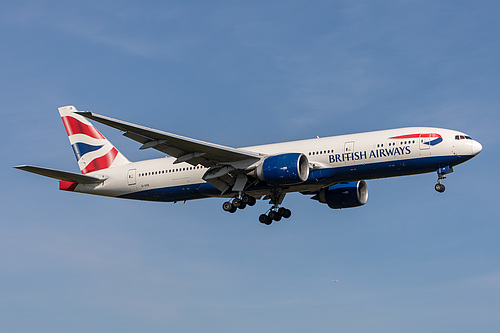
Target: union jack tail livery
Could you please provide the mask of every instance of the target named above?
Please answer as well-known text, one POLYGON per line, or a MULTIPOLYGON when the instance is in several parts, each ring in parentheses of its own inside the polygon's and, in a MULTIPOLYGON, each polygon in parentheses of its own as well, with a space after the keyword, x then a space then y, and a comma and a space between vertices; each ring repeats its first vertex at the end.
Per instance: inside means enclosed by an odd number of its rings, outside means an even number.
POLYGON ((80 169, 83 174, 87 174, 92 172, 130 163, 126 157, 122 154, 84 117, 75 113, 78 110, 73 106, 66 106, 58 109, 77 160, 80 169))

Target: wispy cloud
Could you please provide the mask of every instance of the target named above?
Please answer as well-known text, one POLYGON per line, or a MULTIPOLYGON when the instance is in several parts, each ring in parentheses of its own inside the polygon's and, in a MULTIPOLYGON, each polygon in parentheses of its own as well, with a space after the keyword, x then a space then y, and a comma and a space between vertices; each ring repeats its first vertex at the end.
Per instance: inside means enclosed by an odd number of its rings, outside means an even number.
POLYGON ((1 15, 2 25, 22 29, 54 29, 73 38, 79 39, 84 43, 91 43, 119 51, 129 55, 149 59, 180 59, 184 53, 193 51, 203 39, 189 32, 185 33, 177 31, 176 27, 188 8, 184 7, 167 6, 159 5, 151 7, 147 6, 136 6, 118 9, 114 6, 98 3, 82 3, 68 8, 63 4, 59 7, 49 7, 37 2, 27 2, 5 8, 1 15))

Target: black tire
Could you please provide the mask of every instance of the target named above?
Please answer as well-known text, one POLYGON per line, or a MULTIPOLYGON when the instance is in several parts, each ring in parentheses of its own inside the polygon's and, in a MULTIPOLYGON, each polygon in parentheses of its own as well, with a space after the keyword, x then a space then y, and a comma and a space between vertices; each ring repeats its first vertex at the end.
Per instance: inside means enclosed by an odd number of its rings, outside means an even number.
POLYGON ((256 199, 253 197, 248 195, 244 195, 241 200, 249 206, 254 206, 256 203, 256 199))
POLYGON ((267 215, 265 214, 261 214, 259 217, 259 222, 263 223, 264 224, 269 225, 271 221, 267 215))
POLYGON ((247 204, 242 201, 241 201, 238 208, 241 209, 245 209, 247 205, 247 204))
POLYGON ((268 217, 272 220, 275 220, 276 217, 280 215, 275 211, 271 211, 268 213, 268 217))
POLYGON ((232 203, 233 206, 237 208, 241 208, 240 207, 243 203, 241 199, 237 198, 235 198, 232 203))
POLYGON ((291 216, 291 212, 290 210, 283 207, 280 207, 278 210, 278 214, 283 217, 285 218, 289 218, 291 216))
POLYGON ((443 184, 439 184, 439 183, 435 185, 435 190, 440 193, 443 193, 445 190, 445 186, 443 184))
POLYGON ((229 212, 232 210, 233 206, 231 202, 228 201, 223 203, 222 207, 224 211, 229 212))
POLYGON ((237 208, 232 205, 232 208, 228 211, 231 213, 235 213, 237 210, 237 208))

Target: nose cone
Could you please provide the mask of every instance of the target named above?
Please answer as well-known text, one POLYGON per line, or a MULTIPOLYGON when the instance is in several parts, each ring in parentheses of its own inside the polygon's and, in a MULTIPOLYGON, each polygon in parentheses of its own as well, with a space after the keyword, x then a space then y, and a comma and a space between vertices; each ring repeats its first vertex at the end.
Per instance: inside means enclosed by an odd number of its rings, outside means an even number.
POLYGON ((479 154, 482 150, 482 146, 479 142, 475 141, 473 141, 472 148, 472 154, 475 155, 479 154))

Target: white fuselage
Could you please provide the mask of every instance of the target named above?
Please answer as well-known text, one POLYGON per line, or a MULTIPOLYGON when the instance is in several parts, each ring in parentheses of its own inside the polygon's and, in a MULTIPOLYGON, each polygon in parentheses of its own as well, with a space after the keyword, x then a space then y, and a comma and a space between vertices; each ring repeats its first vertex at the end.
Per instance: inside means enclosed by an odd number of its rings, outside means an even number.
MULTIPOLYGON (((438 128, 420 127, 413 127, 320 138, 241 148, 242 150, 256 152, 268 156, 289 153, 302 153, 307 156, 310 166, 310 172, 308 180, 300 184, 284 187, 284 192, 313 192, 335 183, 433 172, 442 167, 450 167, 464 162, 479 153, 481 146, 478 142, 469 138, 463 133, 457 131, 438 128)), ((208 169, 200 165, 196 166, 185 163, 174 164, 175 158, 167 157, 158 159, 146 160, 93 172, 88 175, 108 178, 99 185, 78 184, 74 191, 99 195, 157 201, 172 201, 187 200, 221 195, 220 191, 207 183, 202 178, 208 169)), ((257 196, 268 194, 272 188, 261 183, 248 187, 248 193, 257 196)), ((227 192, 223 195, 230 198, 235 193, 227 192)))

